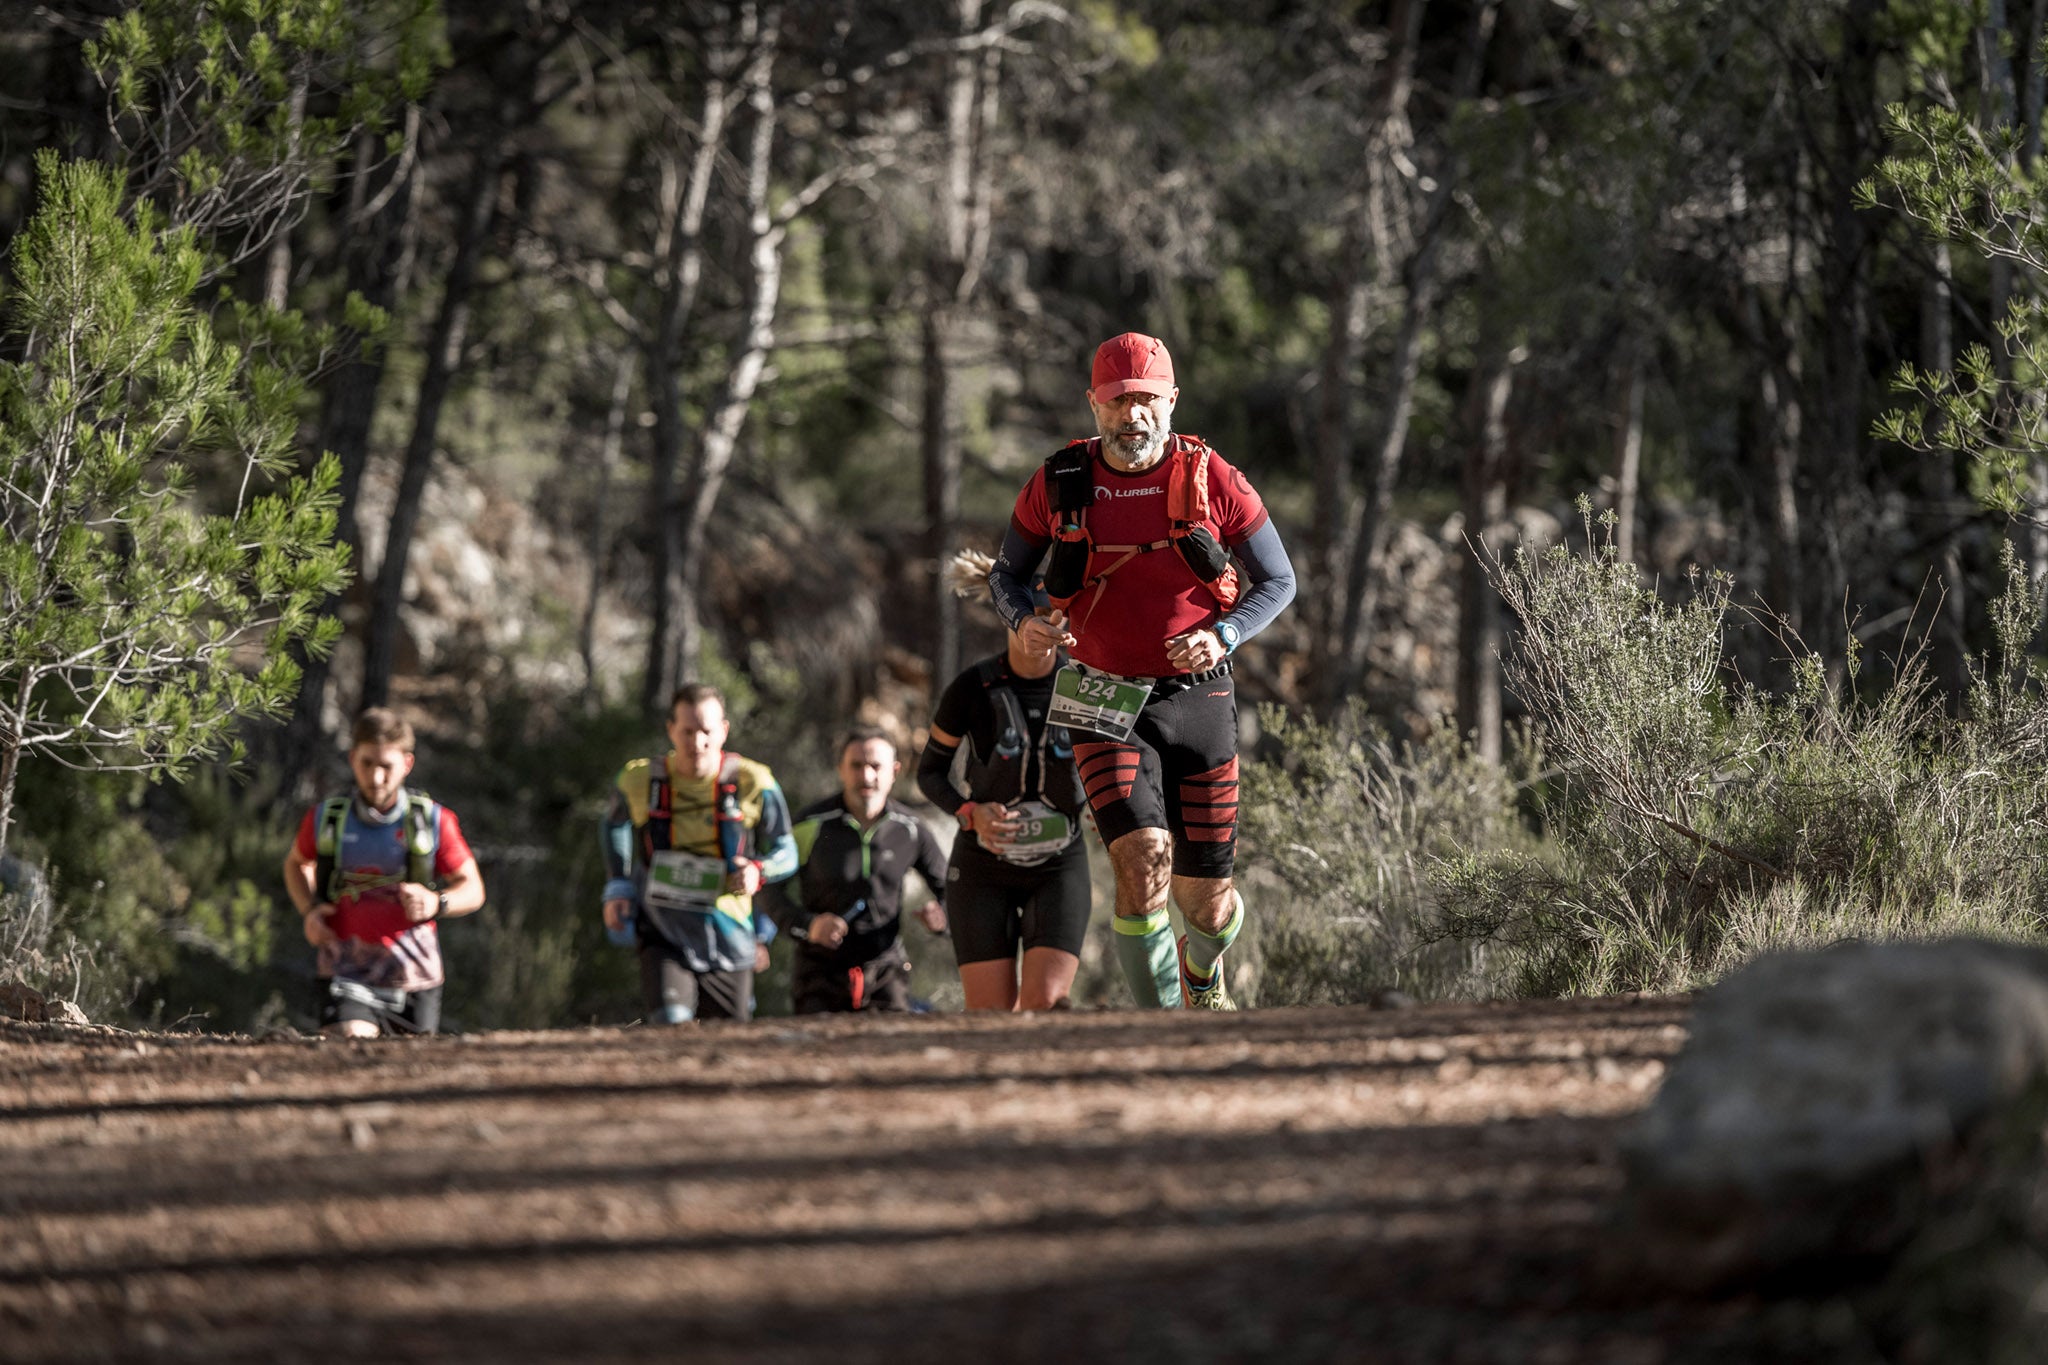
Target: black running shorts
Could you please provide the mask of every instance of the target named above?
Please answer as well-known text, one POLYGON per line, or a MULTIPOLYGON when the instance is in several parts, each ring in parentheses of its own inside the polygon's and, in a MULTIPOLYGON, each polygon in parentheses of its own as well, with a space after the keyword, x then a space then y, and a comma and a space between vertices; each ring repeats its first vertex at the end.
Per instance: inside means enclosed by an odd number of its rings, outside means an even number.
POLYGON ((326 978, 320 979, 319 1022, 323 1028, 344 1022, 357 1021, 374 1023, 386 1037, 436 1033, 439 1023, 443 990, 442 985, 411 992, 386 988, 368 987, 342 979, 326 978))
POLYGON ((794 963, 792 981, 792 1012, 797 1015, 863 1011, 904 1013, 910 1010, 911 965, 899 941, 873 960, 855 965, 844 965, 799 946, 794 963))
POLYGON ((1172 836, 1172 871, 1180 876, 1226 878, 1233 872, 1238 794, 1237 717, 1232 680, 1227 673, 1200 680, 1164 679, 1141 711, 1129 743, 1077 739, 1075 749, 1081 775, 1101 835, 1107 845, 1140 828, 1166 829, 1172 836))
POLYGON ((692 1020, 745 1020, 751 1017, 753 1006, 753 969, 704 972, 693 971, 673 948, 658 938, 642 938, 639 950, 643 1004, 649 1022, 686 1022, 692 1020))
POLYGON ((1079 836, 1058 855, 1036 866, 1022 867, 1002 861, 965 833, 954 844, 947 875, 945 907, 957 962, 962 965, 987 961, 1015 961, 1019 948, 1052 948, 1080 955, 1090 914, 1092 896, 1085 839, 1079 836))

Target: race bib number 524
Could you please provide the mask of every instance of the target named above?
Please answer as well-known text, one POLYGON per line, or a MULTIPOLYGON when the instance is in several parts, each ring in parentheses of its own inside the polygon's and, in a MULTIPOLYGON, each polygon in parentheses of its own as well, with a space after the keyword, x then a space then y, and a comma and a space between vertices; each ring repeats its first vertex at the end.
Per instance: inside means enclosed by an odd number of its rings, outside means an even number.
POLYGON ((1078 663, 1069 663, 1055 677, 1054 692, 1047 723, 1086 731, 1109 740, 1128 741, 1138 716, 1151 691, 1151 680, 1126 678, 1092 669, 1078 663))

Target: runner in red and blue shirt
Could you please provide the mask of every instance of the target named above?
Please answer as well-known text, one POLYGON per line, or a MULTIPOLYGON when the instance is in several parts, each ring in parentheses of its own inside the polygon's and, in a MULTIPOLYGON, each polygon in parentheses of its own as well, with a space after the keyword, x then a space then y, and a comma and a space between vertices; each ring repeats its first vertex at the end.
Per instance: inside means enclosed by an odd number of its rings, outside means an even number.
POLYGON ((302 931, 317 951, 318 1009, 322 1031, 350 1037, 373 1037, 389 1033, 433 1033, 438 1028, 445 975, 438 941, 437 920, 474 912, 484 904, 483 881, 454 811, 404 786, 415 762, 413 728, 388 708, 370 708, 355 722, 349 758, 356 789, 308 810, 282 866, 287 893, 302 916, 302 931))

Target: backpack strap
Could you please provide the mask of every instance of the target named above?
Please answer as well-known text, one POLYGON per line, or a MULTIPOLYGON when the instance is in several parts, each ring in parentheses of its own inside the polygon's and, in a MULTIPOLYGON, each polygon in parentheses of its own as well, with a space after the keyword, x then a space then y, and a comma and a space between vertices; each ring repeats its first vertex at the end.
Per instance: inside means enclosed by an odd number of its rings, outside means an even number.
POLYGON ((1054 519, 1052 554, 1042 577, 1046 594, 1053 605, 1064 610, 1087 586, 1093 545, 1086 527, 1086 514, 1093 504, 1093 477, 1090 442, 1083 440, 1072 442, 1046 459, 1043 476, 1054 519))
MULTIPOLYGON (((406 789, 402 836, 406 855, 406 879, 431 888, 436 886, 435 861, 439 840, 439 807, 428 794, 406 789)), ((336 795, 323 800, 316 817, 315 887, 324 889, 325 898, 332 904, 342 893, 339 851, 346 822, 355 798, 349 795, 336 795)))
POLYGON ((1045 575, 1046 592, 1054 605, 1066 609, 1091 587, 1099 590, 1074 628, 1081 631, 1099 600, 1102 582, 1135 557, 1173 546, 1196 576, 1225 609, 1234 604, 1238 594, 1237 575, 1211 524, 1208 472, 1210 448, 1198 435, 1175 435, 1170 453, 1167 489, 1168 536, 1142 544, 1116 545, 1097 543, 1086 528, 1086 512, 1094 503, 1090 442, 1074 442, 1046 460, 1045 476, 1056 519, 1052 557, 1045 575), (1096 555, 1116 556, 1099 569, 1093 567, 1096 555))
POLYGON ((1210 519, 1207 468, 1211 450, 1199 436, 1184 436, 1180 449, 1175 452, 1175 458, 1181 462, 1168 483, 1168 514, 1178 531, 1191 525, 1207 523, 1210 519))
POLYGON ((1046 481, 1053 511, 1062 514, 1062 519, 1071 518, 1077 525, 1092 507, 1094 499, 1089 440, 1074 440, 1046 460, 1046 481))
POLYGON ((1238 575, 1214 528, 1211 516, 1208 470, 1211 449, 1199 436, 1184 436, 1173 457, 1177 462, 1169 477, 1167 493, 1171 541, 1191 571, 1225 610, 1234 605, 1239 595, 1238 575))
POLYGON ((316 857, 314 886, 330 904, 340 895, 338 855, 343 829, 353 798, 347 795, 331 796, 323 801, 316 817, 316 857))
POLYGON ((431 889, 437 887, 438 878, 434 869, 439 839, 439 808, 428 794, 407 790, 406 843, 408 879, 431 889))
POLYGON ((667 850, 673 846, 672 818, 673 814, 673 790, 668 774, 668 758, 666 752, 653 757, 650 761, 646 820, 642 828, 643 847, 650 863, 654 853, 667 850))
POLYGON ((748 833, 739 799, 739 780, 741 769, 741 756, 736 753, 722 753, 716 781, 714 816, 720 852, 730 869, 749 853, 748 833))

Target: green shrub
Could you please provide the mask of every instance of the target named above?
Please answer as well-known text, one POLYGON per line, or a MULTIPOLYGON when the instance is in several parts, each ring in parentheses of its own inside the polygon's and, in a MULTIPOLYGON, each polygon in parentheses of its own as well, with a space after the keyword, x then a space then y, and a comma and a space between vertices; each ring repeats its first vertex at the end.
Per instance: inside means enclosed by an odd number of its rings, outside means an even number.
POLYGON ((1481 944, 1425 935, 1441 914, 1430 873, 1439 861, 1477 847, 1503 850, 1528 843, 1516 817, 1514 771, 1527 767, 1531 751, 1523 745, 1512 770, 1481 762, 1450 725, 1441 726, 1419 743, 1398 744, 1354 710, 1326 723, 1266 706, 1259 717, 1273 756, 1245 768, 1240 821, 1249 914, 1246 940, 1238 954, 1241 994, 1261 1005, 1357 1002, 1379 989, 1399 989, 1417 996, 1469 996, 1488 993, 1488 949, 1481 944))
POLYGON ((1740 683, 1723 666, 1731 583, 1708 576, 1679 604, 1663 603, 1591 528, 1588 551, 1556 547, 1497 566, 1496 580, 1521 628, 1506 664, 1509 683, 1531 711, 1550 768, 1537 805, 1545 844, 1533 852, 1476 848, 1440 868, 1441 935, 1503 949, 1512 988, 1531 995, 1686 989, 1709 982, 1761 951, 1851 938, 1914 938, 1966 932, 2018 939, 2037 936, 2048 897, 2043 820, 2048 774, 2048 704, 2024 649, 2037 621, 2017 565, 1999 607, 1999 655, 1979 672, 1965 717, 1951 720, 1934 701, 1917 654, 1902 659, 1886 686, 1859 692, 1859 659, 1842 660, 1841 683, 1777 623, 1751 616, 1796 651, 1793 688, 1777 696, 1740 683))

